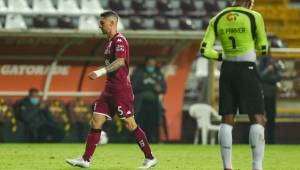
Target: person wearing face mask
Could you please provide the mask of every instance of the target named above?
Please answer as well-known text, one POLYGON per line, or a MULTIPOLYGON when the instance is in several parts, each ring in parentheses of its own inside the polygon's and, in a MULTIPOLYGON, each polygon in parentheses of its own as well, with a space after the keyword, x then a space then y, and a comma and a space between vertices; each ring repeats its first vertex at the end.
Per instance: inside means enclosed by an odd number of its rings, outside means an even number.
POLYGON ((151 57, 147 57, 144 63, 136 68, 131 77, 135 99, 134 108, 136 112, 136 118, 142 129, 145 130, 146 135, 150 142, 154 142, 155 143, 159 141, 159 135, 160 113, 160 96, 166 92, 166 83, 163 75, 159 67, 157 67, 155 58, 151 57))
POLYGON ((29 91, 28 96, 24 98, 17 102, 17 106, 16 110, 18 119, 24 123, 25 129, 25 135, 27 139, 27 142, 39 142, 39 138, 38 131, 44 121, 44 116, 43 112, 46 111, 41 107, 39 93, 38 89, 34 88, 30 88, 29 91))

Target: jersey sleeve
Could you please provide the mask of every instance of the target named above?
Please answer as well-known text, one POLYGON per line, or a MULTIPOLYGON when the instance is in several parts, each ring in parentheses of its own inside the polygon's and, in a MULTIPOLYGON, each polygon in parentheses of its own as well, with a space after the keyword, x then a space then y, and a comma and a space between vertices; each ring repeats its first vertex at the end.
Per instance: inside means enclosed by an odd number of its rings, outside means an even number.
POLYGON ((208 59, 219 60, 221 60, 221 53, 219 54, 213 47, 216 39, 216 35, 214 29, 214 17, 209 23, 209 25, 206 31, 203 41, 202 40, 200 51, 202 56, 208 59))
POLYGON ((126 41, 122 38, 118 38, 115 40, 115 44, 114 48, 115 54, 114 54, 116 58, 126 58, 127 56, 127 48, 128 50, 126 43, 126 41))
POLYGON ((258 13, 256 13, 256 19, 255 17, 257 28, 256 32, 257 34, 256 42, 255 43, 256 47, 255 47, 258 52, 262 54, 266 54, 268 50, 268 42, 265 29, 264 21, 262 16, 258 13))

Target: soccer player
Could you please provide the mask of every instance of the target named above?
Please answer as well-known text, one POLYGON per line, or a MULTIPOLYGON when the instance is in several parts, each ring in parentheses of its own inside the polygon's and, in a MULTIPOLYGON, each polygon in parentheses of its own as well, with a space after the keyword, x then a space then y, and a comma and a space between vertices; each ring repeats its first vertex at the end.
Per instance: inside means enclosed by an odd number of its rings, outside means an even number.
POLYGON ((133 110, 133 95, 131 83, 128 77, 129 67, 129 46, 127 40, 121 33, 117 32, 118 14, 113 11, 106 11, 100 15, 100 19, 99 26, 102 32, 107 35, 108 40, 104 54, 105 60, 105 66, 88 74, 88 77, 93 80, 102 76, 107 75, 107 79, 104 91, 95 103, 91 123, 91 128, 87 138, 85 151, 83 155, 78 158, 72 159, 67 159, 66 162, 71 165, 86 168, 90 166, 91 158, 100 140, 101 128, 105 121, 112 118, 116 112, 120 118, 124 121, 128 130, 133 133, 140 148, 143 152, 145 156, 144 164, 138 169, 147 169, 156 165, 157 161, 152 154, 148 141, 143 130, 135 122, 133 110))
POLYGON ((219 112, 222 117, 222 123, 219 132, 219 140, 224 169, 231 170, 232 168, 231 154, 232 150, 232 130, 236 113, 238 108, 240 114, 247 114, 251 122, 249 136, 249 140, 252 150, 252 170, 262 170, 262 163, 264 155, 265 142, 264 135, 264 127, 265 123, 264 118, 263 97, 261 84, 258 75, 256 67, 256 51, 264 55, 268 50, 268 46, 263 18, 258 12, 251 10, 254 0, 235 0, 232 7, 227 7, 211 19, 203 40, 201 44, 201 52, 202 56, 209 59, 222 60, 221 72, 219 84, 219 112), (223 53, 219 53, 212 48, 216 39, 220 40, 223 49, 223 53))

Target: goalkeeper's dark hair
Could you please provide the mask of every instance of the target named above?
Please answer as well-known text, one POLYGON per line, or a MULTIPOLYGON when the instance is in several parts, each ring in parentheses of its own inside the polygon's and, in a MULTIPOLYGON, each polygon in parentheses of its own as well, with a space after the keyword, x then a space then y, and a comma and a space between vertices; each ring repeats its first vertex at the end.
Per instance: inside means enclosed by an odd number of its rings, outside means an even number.
POLYGON ((236 0, 232 0, 232 5, 235 6, 239 1, 239 3, 244 2, 246 2, 247 1, 249 4, 248 8, 251 9, 253 8, 254 4, 254 0, 236 0))
POLYGON ((106 11, 100 14, 100 17, 104 17, 104 18, 108 17, 112 17, 116 18, 117 22, 119 17, 118 15, 115 11, 109 10, 110 11, 106 11))

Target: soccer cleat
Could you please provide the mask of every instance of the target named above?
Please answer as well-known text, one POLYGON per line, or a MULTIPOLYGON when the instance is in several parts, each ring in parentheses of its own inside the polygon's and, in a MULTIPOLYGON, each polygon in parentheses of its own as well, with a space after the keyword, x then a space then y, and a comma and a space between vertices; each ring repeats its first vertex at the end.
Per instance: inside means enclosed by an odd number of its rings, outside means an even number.
POLYGON ((142 166, 139 167, 139 169, 148 169, 155 166, 157 164, 157 160, 155 158, 151 159, 148 159, 146 157, 142 165, 142 166))
POLYGON ((90 162, 86 161, 80 156, 80 157, 73 159, 66 159, 66 162, 72 166, 75 166, 83 168, 89 168, 90 164, 90 162))

